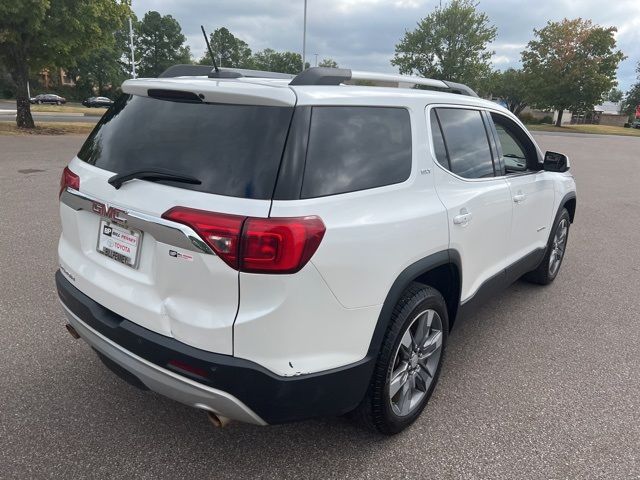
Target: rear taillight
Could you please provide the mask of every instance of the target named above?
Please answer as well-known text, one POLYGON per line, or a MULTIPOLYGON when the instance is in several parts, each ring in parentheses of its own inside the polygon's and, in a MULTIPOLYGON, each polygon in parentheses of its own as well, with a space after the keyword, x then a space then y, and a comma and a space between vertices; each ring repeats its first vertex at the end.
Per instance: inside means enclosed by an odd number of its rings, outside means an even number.
POLYGON ((315 216, 288 218, 257 218, 215 213, 184 207, 174 207, 162 215, 163 218, 187 225, 194 229, 222 260, 234 269, 250 273, 294 273, 303 268, 313 255, 320 244, 325 232, 325 227, 321 219, 315 216))
POLYGON ((61 177, 60 182, 59 197, 67 187, 71 188, 75 190, 79 190, 80 186, 80 180, 79 176, 74 173, 66 166, 63 171, 61 177))
POLYGON ((320 244, 325 232, 325 226, 319 217, 310 216, 295 218, 248 218, 244 224, 241 241, 242 271, 260 273, 294 273, 300 270, 311 258, 320 244))

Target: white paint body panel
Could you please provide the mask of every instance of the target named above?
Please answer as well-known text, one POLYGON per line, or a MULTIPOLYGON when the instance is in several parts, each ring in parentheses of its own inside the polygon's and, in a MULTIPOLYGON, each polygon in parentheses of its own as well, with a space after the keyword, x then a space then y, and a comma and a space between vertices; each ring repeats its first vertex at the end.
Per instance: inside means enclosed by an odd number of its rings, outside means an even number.
POLYGON ((509 264, 514 262, 537 249, 545 248, 552 225, 555 213, 555 195, 554 178, 557 174, 542 171, 530 174, 511 176, 506 178, 510 191, 513 207, 513 216, 509 244, 509 264))
MULTIPOLYGON (((59 244, 60 263, 74 278, 73 284, 88 296, 112 311, 152 331, 175 338, 189 345, 217 353, 233 354, 233 325, 238 305, 238 273, 216 256, 192 252, 193 262, 171 257, 168 251, 177 247, 158 242, 148 232, 144 232, 140 249, 140 264, 136 270, 121 264, 97 252, 96 243, 100 219, 97 214, 87 211, 76 211, 62 204, 60 210, 63 229, 59 244)), ((215 195, 138 180, 127 182, 118 191, 106 182, 114 173, 93 166, 76 158, 69 164, 69 168, 80 176, 80 191, 89 194, 107 204, 124 209, 134 209, 139 212, 158 217, 173 206, 182 205, 205 210, 259 217, 268 217, 270 202, 265 200, 251 200, 215 195)))
POLYGON ((141 79, 124 82, 123 91, 144 95, 150 87, 192 91, 213 102, 272 105, 324 105, 401 106, 410 111, 412 134, 412 169, 409 179, 399 184, 314 199, 286 201, 251 200, 214 195, 134 179, 116 190, 106 181, 113 174, 74 158, 68 167, 80 176, 80 189, 110 205, 127 208, 158 217, 172 206, 180 205, 211 211, 257 217, 320 216, 326 227, 325 237, 311 260, 299 273, 289 275, 239 274, 214 255, 194 253, 192 262, 183 262, 167 255, 171 246, 157 241, 149 234, 143 235, 139 270, 134 270, 95 252, 99 215, 61 205, 60 212, 63 228, 59 246, 60 263, 77 288, 107 308, 144 327, 201 349, 251 360, 282 376, 317 372, 358 362, 366 355, 382 305, 394 281, 405 268, 427 256, 451 248, 459 251, 462 261, 462 301, 472 297, 483 282, 513 262, 523 251, 544 246, 559 200, 576 186, 571 175, 541 173, 518 179, 462 180, 439 166, 434 160, 426 112, 432 104, 466 106, 496 111, 516 119, 504 109, 491 102, 472 97, 420 90, 346 86, 288 87, 286 82, 250 79, 232 81, 185 77, 170 79, 141 79), (467 226, 454 225, 451 219, 465 207, 474 217, 467 226), (530 201, 518 210, 513 208, 512 191, 528 192, 530 201), (529 235, 530 230, 546 222, 547 234, 529 235))

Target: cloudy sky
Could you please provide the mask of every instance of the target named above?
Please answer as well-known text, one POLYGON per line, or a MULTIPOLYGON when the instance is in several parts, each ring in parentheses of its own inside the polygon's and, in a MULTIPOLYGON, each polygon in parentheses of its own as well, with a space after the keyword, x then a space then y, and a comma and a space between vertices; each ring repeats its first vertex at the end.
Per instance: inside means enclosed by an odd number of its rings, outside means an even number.
MULTIPOLYGON (((396 72, 389 62, 393 55, 395 45, 407 29, 413 29, 419 20, 430 13, 439 0, 308 0, 307 59, 313 66, 316 52, 321 58, 332 57, 341 66, 355 69, 396 72)), ((533 29, 543 27, 548 20, 582 17, 604 26, 616 26, 618 46, 628 57, 620 66, 618 73, 620 88, 626 90, 635 80, 635 67, 640 60, 640 0, 480 0, 479 9, 485 12, 498 29, 498 35, 491 49, 495 51, 493 62, 500 69, 518 65, 521 51, 532 36, 533 29)), ((139 19, 147 10, 156 10, 164 15, 171 14, 179 21, 193 54, 199 58, 204 52, 205 47, 200 31, 200 23, 210 32, 222 25, 247 42, 254 51, 270 47, 279 50, 302 51, 303 0, 133 0, 133 8, 139 19)))

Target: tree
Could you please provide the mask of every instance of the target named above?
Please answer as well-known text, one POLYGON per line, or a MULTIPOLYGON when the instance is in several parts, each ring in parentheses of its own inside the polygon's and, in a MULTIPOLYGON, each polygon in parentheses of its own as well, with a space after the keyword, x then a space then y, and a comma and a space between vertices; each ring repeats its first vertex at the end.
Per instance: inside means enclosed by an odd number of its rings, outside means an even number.
MULTIPOLYGON (((213 32, 210 36, 210 44, 216 61, 220 67, 249 68, 250 62, 250 58, 252 53, 247 43, 236 37, 225 27, 221 27, 213 32)), ((207 51, 205 55, 197 62, 202 65, 211 65, 211 59, 207 51)))
POLYGON ((184 45, 186 39, 181 30, 180 24, 170 15, 163 16, 156 11, 150 11, 145 13, 142 21, 136 22, 135 29, 136 36, 135 43, 138 65, 138 74, 142 77, 156 77, 169 67, 175 64, 191 63, 189 47, 184 45))
POLYGON ((623 98, 624 96, 623 92, 620 89, 616 88, 612 88, 607 95, 607 100, 616 103, 620 102, 623 98))
POLYGON ((102 45, 114 31, 121 27, 130 11, 129 3, 111 0, 0 0, 0 62, 6 66, 15 85, 17 110, 16 122, 19 128, 33 128, 35 124, 31 115, 27 87, 30 72, 38 72, 47 67, 61 67, 72 63, 74 58, 102 45))
POLYGON ((129 33, 126 27, 117 31, 98 48, 88 52, 83 56, 76 59, 74 63, 66 68, 68 74, 74 79, 79 96, 90 95, 96 90, 99 95, 113 95, 114 91, 131 73, 129 42, 129 33))
POLYGON ((593 25, 591 21, 578 18, 573 20, 564 19, 560 22, 548 22, 544 28, 534 31, 535 38, 529 42, 522 54, 523 69, 531 78, 531 99, 538 107, 558 109, 557 126, 561 126, 562 117, 564 110, 579 112, 589 110, 602 101, 604 97, 616 84, 615 77, 618 64, 625 57, 616 47, 614 35, 616 28, 593 25))
POLYGON ((623 103, 622 107, 622 111, 627 114, 635 117, 635 113, 637 108, 640 104, 640 62, 639 62, 636 69, 637 74, 637 81, 630 89, 626 94, 623 103))
POLYGON ((524 71, 511 68, 501 72, 497 72, 494 77, 492 84, 492 88, 491 93, 505 102, 507 108, 516 115, 519 115, 529 102, 530 94, 527 74, 524 71))
MULTIPOLYGON (((251 57, 251 68, 259 70, 295 74, 300 73, 301 69, 302 59, 300 54, 292 52, 277 52, 272 49, 268 48, 258 52, 251 57)), ((309 67, 308 61, 305 67, 309 67)))
POLYGON ((415 74, 425 77, 455 81, 475 86, 479 79, 486 77, 491 70, 490 59, 494 52, 487 50, 487 45, 496 38, 496 27, 491 25, 486 14, 477 11, 475 3, 471 0, 452 0, 448 5, 436 7, 433 12, 419 22, 415 30, 406 32, 400 43, 396 44, 394 57, 391 61, 392 65, 398 66, 401 74, 415 74))
POLYGON ((318 65, 319 67, 338 68, 338 65, 336 61, 330 58, 324 58, 318 65))

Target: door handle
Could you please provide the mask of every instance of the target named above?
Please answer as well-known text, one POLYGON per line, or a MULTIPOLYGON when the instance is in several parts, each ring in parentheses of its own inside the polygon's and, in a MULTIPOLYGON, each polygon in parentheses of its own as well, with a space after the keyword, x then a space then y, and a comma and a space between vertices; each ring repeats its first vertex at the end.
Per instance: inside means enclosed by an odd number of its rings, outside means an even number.
POLYGON ((513 196, 513 199, 515 203, 523 203, 527 196, 525 194, 520 193, 513 196))
POLYGON ((462 209, 460 214, 453 217, 453 223, 457 225, 465 226, 470 222, 472 218, 472 214, 466 211, 466 209, 462 209))

